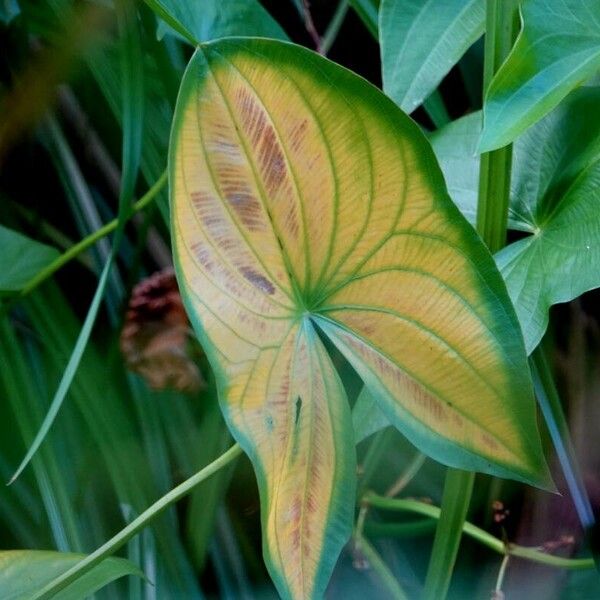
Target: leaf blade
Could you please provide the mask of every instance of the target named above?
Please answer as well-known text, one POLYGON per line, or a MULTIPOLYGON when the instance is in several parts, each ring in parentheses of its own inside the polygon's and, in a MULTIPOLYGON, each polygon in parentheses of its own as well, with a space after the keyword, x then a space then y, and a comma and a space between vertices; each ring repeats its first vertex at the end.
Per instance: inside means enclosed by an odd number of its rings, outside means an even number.
MULTIPOLYGON (((64 553, 51 551, 31 550, 0 551, 0 595, 7 600, 25 600, 51 580, 77 563, 86 556, 82 554, 64 553)), ((74 600, 91 595, 97 590, 118 578, 128 575, 144 576, 143 572, 135 565, 129 561, 121 558, 109 558, 98 565, 91 571, 56 596, 57 600, 74 600)))
MULTIPOLYGON (((346 398, 314 327, 338 343, 342 331, 356 344, 373 344, 387 325, 379 318, 370 334, 348 316, 349 304, 378 308, 374 292, 383 280, 367 288, 358 281, 372 269, 385 276, 398 266, 411 273, 399 281, 390 275, 388 289, 402 285, 422 318, 430 312, 442 323, 455 308, 481 325, 470 327, 471 359, 485 371, 474 391, 467 391, 475 378, 462 363, 458 368, 464 376, 451 401, 460 404, 465 392, 471 404, 461 406, 472 416, 484 396, 486 429, 476 423, 453 442, 441 441, 438 449, 452 447, 458 465, 490 470, 490 460, 501 474, 541 483, 546 471, 535 431, 534 406, 518 326, 501 279, 489 254, 447 197, 435 160, 417 126, 380 92, 361 79, 313 53, 290 44, 253 38, 236 38, 204 44, 195 52, 182 82, 171 139, 169 161, 172 231, 177 273, 188 313, 216 374, 221 406, 232 433, 253 461, 261 492, 264 554, 280 594, 296 599, 321 593, 348 532, 352 499, 341 500, 332 491, 353 485, 354 443, 346 398), (428 239, 430 263, 419 265, 397 265, 392 257, 404 255, 417 262, 420 239, 428 239), (308 487, 306 470, 316 446, 318 476, 310 485, 312 501, 298 499, 297 492, 308 487), (509 457, 496 457, 487 440, 495 418, 509 457), (430 295, 425 276, 433 269, 436 280, 456 270, 455 280, 430 295), (305 532, 337 531, 317 540, 316 549, 306 545, 305 532), (523 424, 511 421, 512 393, 522 406, 516 413, 523 424), (485 377, 491 377, 502 393, 493 394, 485 388, 485 377), (460 448, 475 429, 474 453, 460 448), (303 414, 311 415, 311 425, 297 433, 303 414), (460 288, 465 305, 450 292, 453 284, 460 288), (332 310, 347 311, 332 325, 332 310), (478 362, 473 354, 484 349, 485 360, 478 362), (409 236, 417 241, 400 248, 409 236)), ((414 412, 431 380, 424 373, 418 382, 382 394, 363 362, 361 375, 382 406, 408 403, 414 412)), ((410 421, 414 441, 443 461, 445 452, 435 450, 434 439, 447 435, 438 421, 435 435, 416 435, 419 419, 437 421, 424 410, 410 421)), ((441 361, 447 373, 458 366, 443 343, 433 352, 419 351, 418 366, 423 370, 429 359, 441 361)), ((416 333, 398 329, 403 320, 395 316, 393 331, 409 345, 416 333)), ((459 418, 443 396, 435 400, 436 411, 459 418)), ((450 394, 452 385, 440 373, 436 384, 450 394)), ((389 409, 396 425, 406 431, 395 409, 389 409)), ((402 308, 401 301, 387 293, 387 300, 402 308)), ((396 371, 403 364, 396 353, 393 358, 396 371)), ((460 345, 456 332, 444 334, 460 345)))
POLYGON ((382 70, 384 90, 402 109, 409 113, 413 111, 432 93, 443 78, 466 51, 484 33, 485 9, 483 0, 453 0, 449 2, 437 3, 426 0, 382 0, 379 12, 379 36, 381 44, 382 70))
POLYGON ((25 287, 33 277, 50 264, 59 256, 59 252, 54 248, 28 238, 18 232, 0 225, 0 243, 4 253, 4 265, 0 275, 0 292, 14 293, 19 291, 25 287))
POLYGON ((503 146, 514 140, 529 127, 553 109, 568 93, 594 75, 600 67, 600 11, 597 3, 590 0, 563 0, 564 10, 556 11, 553 3, 547 0, 526 0, 521 6, 523 28, 512 51, 491 82, 484 101, 484 127, 479 144, 479 152, 486 152, 503 146))
POLYGON ((253 35, 286 40, 287 36, 280 26, 257 0, 230 0, 225 3, 213 0, 203 2, 202 6, 182 0, 145 0, 148 5, 162 20, 158 32, 160 38, 170 28, 182 36, 183 40, 193 45, 219 38, 240 35, 253 35))
MULTIPOLYGON (((595 116, 594 108, 600 100, 600 94, 596 88, 585 87, 570 94, 558 107, 523 134, 514 145, 509 216, 509 227, 530 235, 511 244, 496 255, 496 261, 504 277, 521 325, 528 354, 538 345, 547 327, 550 307, 557 303, 569 301, 583 293, 600 285, 597 268, 600 225, 595 207, 598 196, 597 191, 600 123, 595 116)), ((480 114, 476 113, 456 121, 431 137, 454 201, 469 220, 474 215, 479 157, 474 153, 481 126, 480 114)))

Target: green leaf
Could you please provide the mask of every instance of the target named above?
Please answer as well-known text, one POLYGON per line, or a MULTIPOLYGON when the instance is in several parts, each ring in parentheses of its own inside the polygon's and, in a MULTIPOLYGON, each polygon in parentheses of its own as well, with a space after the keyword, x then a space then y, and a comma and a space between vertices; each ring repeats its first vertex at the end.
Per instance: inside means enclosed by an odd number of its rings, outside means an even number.
POLYGON ((36 275, 56 259, 60 255, 56 249, 33 240, 15 231, 0 225, 0 246, 2 250, 2 261, 3 265, 0 271, 0 292, 18 292, 36 275))
POLYGON ((451 0, 443 2, 428 0, 382 0, 379 13, 379 35, 381 46, 382 70, 384 91, 406 112, 412 112, 434 91, 443 78, 458 61, 470 46, 484 33, 485 7, 484 0, 451 0))
POLYGON ((322 595, 337 557, 350 532, 355 474, 354 438, 344 390, 317 332, 326 335, 348 359, 390 421, 427 454, 445 463, 544 485, 547 472, 536 433, 535 408, 522 339, 506 289, 490 254, 450 200, 430 147, 417 126, 391 100, 361 78, 306 49, 277 41, 246 38, 206 44, 197 49, 184 75, 174 119, 169 160, 172 230, 176 269, 186 307, 216 375, 222 409, 233 434, 252 460, 261 491, 264 555, 280 594, 288 599, 322 595))
POLYGON ((376 399, 364 385, 357 398, 352 411, 352 418, 355 437, 355 441, 357 444, 371 435, 389 425, 390 422, 379 408, 376 399))
POLYGON ((378 13, 380 4, 380 0, 350 0, 350 4, 361 19, 366 27, 376 40, 378 38, 378 13))
POLYGON ((478 195, 480 158, 476 151, 478 139, 481 129, 481 112, 476 112, 456 120, 444 127, 432 133, 429 138, 444 176, 448 191, 452 199, 461 212, 474 227, 476 224, 476 216, 478 195))
MULTIPOLYGON (((600 197, 600 119, 597 109, 600 102, 600 88, 585 87, 573 93, 557 108, 518 139, 514 146, 509 227, 530 234, 497 253, 496 259, 516 309, 529 353, 537 346, 547 328, 550 305, 571 300, 586 291, 600 286, 600 215, 597 208, 600 197)), ((478 158, 474 152, 479 134, 481 118, 478 113, 459 120, 432 136, 432 142, 447 180, 451 195, 463 213, 470 217, 474 214, 477 186, 478 158)))
MULTIPOLYGON (((87 556, 83 554, 78 554, 36 550, 16 550, 12 551, 0 551, 0 597, 4 600, 27 600, 36 592, 56 577, 72 567, 87 556)), ((135 565, 127 560, 119 558, 108 558, 94 568, 63 591, 54 596, 54 600, 80 600, 89 596, 112 581, 127 575, 133 575, 144 577, 143 572, 135 565)))
POLYGON ((524 0, 522 7, 523 28, 512 51, 506 61, 494 77, 485 97, 484 108, 484 127, 479 145, 479 152, 489 151, 503 146, 514 140, 524 131, 552 110, 572 90, 600 71, 600 3, 596 0, 533 0, 524 0))
POLYGON ((179 34, 185 41, 194 45, 207 41, 224 37, 243 35, 252 35, 280 39, 287 39, 285 32, 257 0, 205 0, 201 3, 187 0, 144 0, 164 22, 169 27, 159 26, 159 38, 170 30, 179 34))

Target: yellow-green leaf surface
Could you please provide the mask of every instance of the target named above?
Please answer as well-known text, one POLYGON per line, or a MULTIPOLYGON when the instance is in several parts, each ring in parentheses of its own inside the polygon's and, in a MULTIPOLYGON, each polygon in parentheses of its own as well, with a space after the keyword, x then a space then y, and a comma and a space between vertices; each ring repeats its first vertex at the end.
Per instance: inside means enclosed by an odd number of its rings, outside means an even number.
POLYGON ((187 308, 218 379, 221 405, 233 433, 253 461, 261 491, 264 554, 273 579, 283 597, 306 598, 321 597, 341 548, 349 536, 354 505, 355 454, 351 421, 344 390, 319 336, 326 335, 349 360, 390 420, 418 447, 443 463, 543 484, 545 467, 538 439, 533 398, 520 331, 501 278, 489 253, 448 197, 432 151, 416 125, 382 93, 357 76, 307 50, 284 42, 239 38, 202 45, 195 53, 183 79, 171 138, 170 165, 172 228, 177 273, 187 308))

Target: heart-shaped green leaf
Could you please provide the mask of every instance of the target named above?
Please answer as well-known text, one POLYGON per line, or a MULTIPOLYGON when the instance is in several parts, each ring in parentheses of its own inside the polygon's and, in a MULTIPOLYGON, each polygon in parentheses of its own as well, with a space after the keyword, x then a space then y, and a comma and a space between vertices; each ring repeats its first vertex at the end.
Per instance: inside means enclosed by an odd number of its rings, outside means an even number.
POLYGON ((542 484, 547 476, 536 428, 534 405, 522 339, 505 287, 489 253, 448 197, 434 154, 417 126, 382 93, 357 76, 311 52, 291 44, 260 39, 236 39, 202 45, 193 56, 183 80, 174 121, 169 159, 173 243, 180 287, 195 328, 216 373, 222 407, 231 430, 254 464, 261 493, 265 560, 282 596, 296 598, 320 597, 342 546, 349 536, 354 502, 355 459, 352 427, 344 390, 317 332, 327 336, 349 360, 392 423, 425 452, 444 463, 542 484))
MULTIPOLYGON (((51 581, 85 558, 84 554, 65 553, 52 551, 30 550, 15 550, 13 551, 0 551, 0 599, 5 600, 27 600, 51 581)), ((92 595, 97 590, 118 578, 128 575, 144 576, 142 571, 135 565, 129 561, 121 558, 108 558, 55 596, 55 600, 80 600, 92 595)))
MULTIPOLYGON (((518 139, 514 146, 509 227, 530 234, 501 251, 496 258, 516 308, 528 351, 532 351, 540 341, 547 327, 550 305, 568 301, 600 285, 600 215, 598 211, 600 174, 600 88, 585 87, 573 93, 552 112, 518 139)), ((452 196, 465 215, 474 215, 477 190, 478 158, 475 153, 482 115, 478 113, 459 120, 433 135, 432 141, 445 175, 452 196)))
POLYGON ((59 256, 58 251, 54 248, 30 239, 15 231, 0 225, 0 247, 3 253, 2 266, 0 273, 0 293, 7 292, 16 292, 23 288, 35 275, 59 256))
POLYGON ((382 0, 379 10, 379 35, 381 46, 382 68, 384 90, 404 111, 412 112, 432 93, 443 78, 471 45, 483 34, 485 17, 485 0, 453 0, 442 2, 433 2, 429 0, 382 0))
POLYGON ((501 147, 513 141, 525 130, 549 112, 571 91, 600 70, 600 1, 592 0, 523 0, 522 13, 523 28, 511 53, 494 77, 486 94, 484 105, 484 127, 481 137, 479 151, 488 151, 501 147))

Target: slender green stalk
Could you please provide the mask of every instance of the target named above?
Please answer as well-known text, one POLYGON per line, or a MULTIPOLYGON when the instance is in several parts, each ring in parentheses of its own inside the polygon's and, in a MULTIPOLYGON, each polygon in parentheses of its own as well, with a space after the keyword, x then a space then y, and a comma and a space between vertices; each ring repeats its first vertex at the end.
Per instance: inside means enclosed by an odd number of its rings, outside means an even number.
POLYGON ((442 600, 446 595, 449 588, 464 525, 472 493, 475 473, 456 469, 448 469, 446 476, 442 501, 441 515, 438 524, 424 586, 423 598, 427 600, 442 600))
MULTIPOLYGON (((512 153, 512 144, 491 152, 482 154, 481 159, 477 216, 477 230, 493 254, 505 245, 508 214, 512 153)), ((493 76, 509 53, 516 35, 518 24, 518 0, 487 0, 486 9, 486 26, 484 68, 484 91, 488 88, 493 76)))
POLYGON ((170 506, 188 494, 199 484, 235 459, 242 451, 239 445, 235 444, 221 456, 166 494, 153 504, 113 537, 95 551, 48 584, 34 595, 31 600, 48 600, 102 561, 113 554, 139 532, 165 511, 170 506))
POLYGON ((428 535, 435 531, 436 521, 431 519, 422 519, 403 523, 383 523, 368 521, 364 524, 364 531, 370 537, 414 538, 423 535, 428 535))
MULTIPOLYGON (((441 519, 438 524, 425 584, 424 598, 434 600, 444 600, 448 591, 464 523, 471 497, 475 474, 448 469, 443 495, 441 519)), ((509 200, 512 150, 509 146, 481 156, 479 193, 477 211, 477 229, 492 254, 505 245, 509 200)), ((493 76, 508 54, 515 39, 518 23, 518 0, 486 0, 486 31, 484 65, 484 91, 488 88, 493 76)))
POLYGON ((417 452, 407 467, 397 480, 390 486, 385 495, 389 497, 393 497, 396 496, 409 484, 419 471, 425 462, 426 456, 420 452, 417 452))
MULTIPOLYGON (((23 297, 29 294, 41 284, 53 275, 57 271, 97 242, 117 229, 118 223, 118 217, 111 221, 102 227, 80 241, 58 257, 50 264, 33 277, 22 289, 19 294, 19 297, 23 297)), ((125 218, 126 222, 134 215, 142 210, 152 202, 167 183, 167 172, 165 170, 153 186, 135 203, 132 206, 125 218)))
POLYGON ((354 537, 356 550, 362 554, 369 564, 369 565, 377 574, 382 582, 390 593, 391 597, 397 600, 408 600, 408 597, 393 574, 377 552, 365 538, 357 532, 354 537))
MULTIPOLYGON (((468 536, 497 553, 503 555, 507 554, 550 566, 574 570, 594 568, 594 561, 590 558, 579 558, 573 559, 550 555, 536 548, 530 548, 513 544, 506 544, 500 539, 466 520, 462 526, 462 531, 468 536)), ((443 510, 437 506, 416 500, 391 498, 381 496, 371 493, 362 498, 364 503, 378 509, 413 513, 439 520, 442 518, 443 510)))
POLYGON ((321 46, 320 48, 323 55, 327 54, 335 41, 349 9, 349 4, 348 0, 340 0, 328 26, 321 40, 321 46))
POLYGON ((510 558, 510 554, 507 553, 504 557, 501 563, 496 583, 495 590, 496 597, 501 597, 503 583, 510 558))

